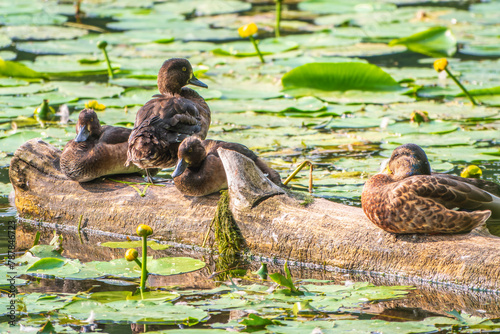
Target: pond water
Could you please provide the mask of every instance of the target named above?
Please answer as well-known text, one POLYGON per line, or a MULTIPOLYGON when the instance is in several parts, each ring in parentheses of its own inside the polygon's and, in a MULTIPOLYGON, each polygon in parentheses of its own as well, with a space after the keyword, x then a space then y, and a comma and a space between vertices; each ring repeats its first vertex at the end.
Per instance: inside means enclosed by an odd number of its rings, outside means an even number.
MULTIPOLYGON (((7 222, 15 219, 16 212, 7 199, 12 190, 7 170, 13 153, 26 140, 39 137, 60 148, 75 135, 74 124, 77 114, 89 100, 97 100, 107 108, 97 113, 104 124, 132 127, 137 109, 156 92, 156 74, 163 61, 171 57, 189 57, 199 79, 208 84, 209 89, 199 91, 213 109, 209 138, 243 143, 258 153, 285 178, 303 160, 314 162, 314 195, 360 207, 360 196, 363 184, 398 145, 413 142, 424 148, 435 171, 457 174, 468 164, 477 164, 483 169, 483 179, 499 182, 500 75, 499 71, 500 39, 498 16, 500 2, 427 1, 285 1, 280 39, 274 40, 275 2, 218 0, 206 1, 82 1, 80 17, 76 17, 73 2, 28 0, 12 1, 0 0, 0 59, 27 66, 50 79, 28 78, 25 72, 14 78, 6 78, 4 62, 0 64, 0 253, 5 254, 7 222), (280 78, 293 69, 312 62, 336 63, 353 62, 376 64, 394 78, 405 92, 323 91, 317 90, 305 95, 284 90, 280 78), (432 66, 434 59, 448 55, 451 69, 469 90, 492 88, 475 94, 482 106, 472 106, 451 79, 437 73, 432 66), (71 113, 68 122, 40 123, 32 114, 45 98, 55 110, 65 104, 71 113), (236 28, 253 21, 259 26, 258 38, 266 63, 261 65, 250 42, 239 37, 236 28), (434 27, 447 27, 447 31, 416 43, 387 45, 393 41, 434 27), (109 81, 103 54, 95 44, 106 39, 115 77, 109 81), (410 122, 413 111, 427 111, 430 121, 418 125, 410 122)), ((416 320, 449 315, 443 312, 458 309, 475 317, 499 318, 497 295, 427 287, 422 287, 394 300, 369 299, 361 305, 351 305, 348 312, 301 314, 306 319, 327 320, 348 324, 351 319, 416 320)), ((29 278, 30 284, 18 287, 20 292, 76 293, 97 285, 96 290, 108 291, 117 286, 101 282, 29 278)), ((330 280, 335 283, 370 281, 379 285, 412 285, 408 282, 392 282, 386 278, 292 268, 293 278, 330 280)), ((211 261, 201 272, 179 276, 159 286, 175 285, 185 289, 215 289, 220 284, 208 276, 217 269, 211 261)), ((122 257, 121 251, 94 253, 98 239, 86 242, 88 248, 77 251, 73 246, 79 242, 67 243, 65 256, 86 261, 108 260, 122 257)), ((224 323, 247 317, 246 313, 221 308, 211 311, 208 323, 224 323)), ((106 324, 102 320, 98 326, 110 334, 142 331, 141 325, 106 324)), ((306 191, 308 172, 302 172, 291 182, 295 189, 306 191)), ((26 242, 17 246, 22 250, 30 248, 34 236, 27 226, 21 232, 26 242)), ((198 293, 178 297, 181 303, 191 299, 217 298, 221 293, 205 295, 198 293)), ((287 300, 278 314, 285 322, 290 316, 292 302, 287 300)), ((479 323, 479 318, 467 318, 455 325, 462 328, 479 323)), ((387 323, 383 332, 406 333, 412 329, 398 329, 387 323)), ((258 268, 259 263, 251 262, 243 267, 247 275, 258 268)), ((378 323, 370 323, 358 331, 379 330, 378 323)), ((288 333, 310 331, 314 328, 286 328, 288 333)), ((248 287, 254 282, 243 279, 236 284, 248 287)), ((500 226, 489 226, 491 232, 500 235, 500 226)), ((274 324, 266 327, 268 331, 281 332, 274 324)), ((326 299, 342 298, 323 292, 326 299)), ((189 251, 187 256, 198 257, 202 255, 189 251)), ((269 271, 283 270, 282 263, 269 271)), ((255 292, 244 291, 240 293, 255 296, 255 292)), ((160 256, 172 256, 178 249, 160 256)), ((442 329, 443 334, 450 331, 449 326, 442 329)), ((250 296, 244 302, 255 303, 250 296)), ((331 329, 321 326, 324 334, 331 329)))

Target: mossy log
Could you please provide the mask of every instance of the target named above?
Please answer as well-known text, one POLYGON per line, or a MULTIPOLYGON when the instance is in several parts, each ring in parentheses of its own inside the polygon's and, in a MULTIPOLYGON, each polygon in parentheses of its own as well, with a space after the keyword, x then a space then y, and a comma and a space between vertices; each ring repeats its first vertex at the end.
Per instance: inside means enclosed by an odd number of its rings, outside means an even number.
MULTIPOLYGON (((491 235, 483 227, 466 234, 452 235, 394 235, 377 228, 366 218, 361 209, 335 203, 319 198, 305 205, 268 181, 251 161, 235 152, 220 149, 219 153, 227 172, 232 213, 251 254, 275 257, 348 269, 378 272, 434 282, 439 282, 490 290, 500 290, 500 238, 491 235)), ((154 230, 156 238, 194 245, 201 245, 215 212, 218 195, 197 198, 184 196, 171 184, 160 186, 150 186, 143 197, 130 185, 115 182, 105 178, 82 184, 67 179, 59 168, 60 150, 40 140, 34 139, 24 144, 16 151, 11 163, 10 178, 15 190, 15 203, 20 216, 76 227, 79 216, 83 215, 82 227, 132 236, 138 223, 148 223, 154 230)), ((129 177, 120 179, 141 182, 140 177, 129 177)))

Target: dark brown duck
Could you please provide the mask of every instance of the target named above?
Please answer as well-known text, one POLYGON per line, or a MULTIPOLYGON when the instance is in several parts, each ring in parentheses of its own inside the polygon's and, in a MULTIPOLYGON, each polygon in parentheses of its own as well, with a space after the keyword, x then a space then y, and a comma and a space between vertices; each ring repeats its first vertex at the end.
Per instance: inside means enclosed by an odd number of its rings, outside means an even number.
POLYGON ((96 113, 91 109, 85 109, 80 112, 76 128, 77 135, 75 139, 68 142, 63 150, 60 161, 60 167, 67 177, 75 181, 82 182, 90 181, 105 175, 130 173, 134 173, 141 170, 135 166, 126 167, 125 163, 127 156, 128 140, 131 130, 123 127, 101 126, 96 113))
POLYGON ((141 107, 137 113, 134 127, 129 139, 127 158, 127 165, 131 162, 142 169, 173 167, 177 161, 177 154, 178 148, 183 139, 195 134, 204 139, 207 134, 211 119, 210 109, 203 98, 195 91, 184 86, 190 84, 206 88, 207 86, 195 77, 190 63, 185 59, 173 58, 164 62, 159 72, 157 82, 160 93, 141 107))
POLYGON ((279 174, 269 166, 252 151, 245 146, 237 143, 212 140, 201 140, 199 137, 194 136, 184 139, 179 148, 178 155, 178 163, 172 175, 176 187, 184 194, 190 196, 204 196, 218 191, 227 188, 227 180, 225 171, 221 160, 216 149, 222 148, 238 152, 253 160, 256 165, 271 181, 277 185, 281 185, 281 180, 279 174))
POLYGON ((366 182, 362 194, 362 207, 365 213, 372 222, 386 231, 396 233, 454 233, 467 232, 486 221, 492 213, 496 215, 500 213, 500 198, 478 187, 489 189, 495 184, 489 182, 437 173, 433 174, 425 152, 416 144, 405 144, 395 149, 391 156, 387 168, 382 172, 373 176, 366 182))

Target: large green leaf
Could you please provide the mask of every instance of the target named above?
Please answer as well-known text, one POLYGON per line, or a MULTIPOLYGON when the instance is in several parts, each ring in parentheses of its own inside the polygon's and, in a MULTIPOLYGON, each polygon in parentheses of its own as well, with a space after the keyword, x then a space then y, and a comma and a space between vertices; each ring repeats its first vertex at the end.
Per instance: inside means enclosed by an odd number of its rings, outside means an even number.
POLYGON ((456 51, 456 47, 457 41, 452 32, 447 27, 434 27, 425 31, 414 34, 410 36, 393 40, 389 44, 389 46, 400 45, 405 45, 409 50, 433 57, 441 57, 452 56, 456 51))
POLYGON ((394 92, 401 91, 402 88, 391 76, 375 65, 362 63, 356 63, 309 63, 296 68, 285 74, 282 79, 284 91, 292 95, 315 95, 316 92, 333 91, 338 91, 342 92, 355 90, 358 91, 383 92, 394 92))
POLYGON ((45 76, 41 73, 37 72, 22 64, 12 61, 6 61, 0 58, 0 76, 12 77, 29 78, 42 78, 45 76))

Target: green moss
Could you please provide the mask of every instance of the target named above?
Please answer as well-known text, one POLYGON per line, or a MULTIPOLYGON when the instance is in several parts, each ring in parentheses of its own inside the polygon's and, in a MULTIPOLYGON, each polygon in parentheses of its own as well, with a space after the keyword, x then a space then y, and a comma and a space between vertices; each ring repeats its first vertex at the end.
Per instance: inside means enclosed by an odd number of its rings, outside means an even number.
POLYGON ((231 212, 229 206, 229 195, 227 190, 223 190, 221 194, 217 207, 215 215, 212 221, 212 226, 214 226, 214 233, 220 255, 233 255, 239 253, 242 249, 244 244, 244 240, 231 212))

